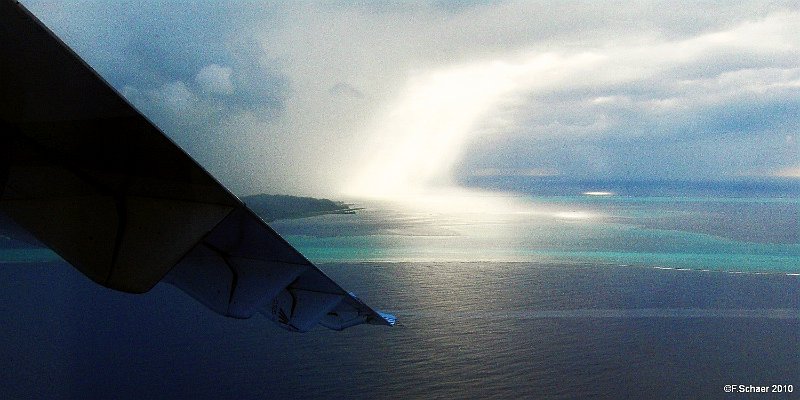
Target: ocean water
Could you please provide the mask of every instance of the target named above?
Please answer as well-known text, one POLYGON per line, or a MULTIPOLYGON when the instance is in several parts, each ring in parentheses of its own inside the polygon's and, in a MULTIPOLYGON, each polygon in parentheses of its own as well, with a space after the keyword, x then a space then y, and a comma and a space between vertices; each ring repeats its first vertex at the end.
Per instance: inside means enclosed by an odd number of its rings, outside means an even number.
POLYGON ((278 222, 273 226, 344 287, 355 292, 372 306, 398 315, 397 327, 358 326, 339 333, 322 329, 303 334, 287 333, 265 319, 233 320, 216 315, 170 285, 160 285, 145 295, 129 295, 99 287, 47 252, 5 244, 0 272, 0 398, 11 398, 533 398, 748 398, 742 394, 726 394, 723 385, 794 385, 794 393, 751 396, 793 399, 800 391, 800 285, 797 236, 798 198, 795 186, 768 185, 750 190, 678 187, 667 193, 655 193, 645 185, 612 187, 611 182, 579 183, 546 193, 547 183, 531 182, 514 196, 521 197, 526 208, 481 213, 432 211, 364 201, 360 213, 278 222), (583 195, 588 191, 614 191, 612 196, 583 195))
POLYGON ((590 262, 599 265, 621 265, 746 272, 800 272, 800 180, 711 183, 677 182, 568 182, 528 178, 509 186, 518 192, 477 193, 466 207, 455 210, 444 200, 444 207, 422 207, 394 202, 354 200, 354 205, 365 208, 354 215, 330 215, 317 218, 311 223, 304 220, 277 221, 272 226, 312 260, 319 262, 377 261, 391 262, 480 261, 556 262, 561 263, 590 262))

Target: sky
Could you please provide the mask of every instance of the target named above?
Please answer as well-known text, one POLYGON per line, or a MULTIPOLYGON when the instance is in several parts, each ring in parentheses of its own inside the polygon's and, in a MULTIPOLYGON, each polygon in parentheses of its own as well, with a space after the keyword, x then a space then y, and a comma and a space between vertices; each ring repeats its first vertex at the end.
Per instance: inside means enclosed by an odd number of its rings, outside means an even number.
POLYGON ((323 196, 387 196, 457 186, 471 177, 552 176, 570 179, 720 180, 800 176, 800 6, 793 2, 693 2, 375 1, 281 2, 259 1, 177 1, 133 0, 109 1, 23 0, 24 4, 93 67, 107 81, 236 194, 279 193, 323 196))

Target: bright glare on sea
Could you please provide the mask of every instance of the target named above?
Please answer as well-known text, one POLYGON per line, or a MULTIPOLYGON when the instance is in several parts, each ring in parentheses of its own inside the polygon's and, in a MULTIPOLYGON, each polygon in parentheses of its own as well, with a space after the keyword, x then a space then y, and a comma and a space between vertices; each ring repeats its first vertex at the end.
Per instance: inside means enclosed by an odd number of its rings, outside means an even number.
POLYGON ((475 212, 467 208, 417 208, 390 202, 352 200, 361 209, 354 215, 334 215, 278 222, 272 225, 335 280, 374 307, 397 315, 400 323, 393 328, 360 325, 340 333, 322 329, 305 334, 287 333, 265 319, 233 320, 216 315, 170 285, 159 285, 145 296, 124 294, 101 288, 43 250, 3 249, 7 261, 0 270, 0 330, 3 383, 0 392, 2 398, 500 398, 725 398, 724 385, 791 385, 800 392, 800 246, 798 238, 799 192, 796 183, 678 184, 665 185, 586 182, 549 191, 547 182, 518 184, 514 208, 475 212))

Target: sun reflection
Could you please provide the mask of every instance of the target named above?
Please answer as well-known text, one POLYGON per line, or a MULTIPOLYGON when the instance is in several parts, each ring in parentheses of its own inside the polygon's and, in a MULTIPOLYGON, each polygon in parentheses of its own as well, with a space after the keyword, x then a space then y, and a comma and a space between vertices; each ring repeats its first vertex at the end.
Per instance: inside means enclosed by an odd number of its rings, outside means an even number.
POLYGON ((588 191, 583 193, 584 195, 591 196, 613 196, 614 194, 613 192, 607 191, 588 191))
MULTIPOLYGON (((531 224, 563 224, 565 220, 587 220, 595 216, 586 211, 556 209, 533 202, 521 195, 458 187, 451 179, 452 170, 470 140, 478 136, 514 128, 513 115, 514 107, 535 92, 596 64, 602 57, 589 53, 566 56, 545 53, 520 56, 508 61, 496 60, 477 62, 421 73, 411 78, 399 96, 382 112, 377 113, 371 141, 364 146, 370 150, 363 160, 352 160, 360 169, 343 191, 343 197, 367 201, 402 215, 426 215, 425 219, 418 222, 407 220, 384 231, 392 241, 424 232, 425 243, 449 243, 438 251, 454 251, 466 259, 481 259, 522 239, 521 231, 530 228, 531 224), (437 230, 428 232, 423 225, 435 225, 437 230), (445 232, 447 238, 435 236, 445 232)), ((586 192, 591 195, 611 195, 611 192, 586 192)))
POLYGON ((553 214, 556 218, 575 220, 583 220, 591 218, 593 214, 583 211, 564 211, 562 212, 557 212, 553 214))

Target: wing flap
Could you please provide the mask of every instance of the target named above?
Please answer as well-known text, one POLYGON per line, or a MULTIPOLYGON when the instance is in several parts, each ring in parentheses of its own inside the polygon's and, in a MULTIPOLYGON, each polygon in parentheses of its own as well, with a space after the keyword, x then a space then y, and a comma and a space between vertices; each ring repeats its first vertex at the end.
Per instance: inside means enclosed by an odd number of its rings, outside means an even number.
POLYGON ((286 329, 299 332, 307 332, 317 325, 326 314, 337 306, 343 299, 344 295, 287 288, 272 300, 262 311, 264 315, 286 329))
POLYGON ((219 224, 168 273, 164 280, 181 289, 216 312, 233 318, 249 318, 258 311, 289 331, 306 332, 324 321, 329 321, 327 325, 339 330, 362 323, 394 325, 335 283, 275 233, 258 217, 249 210, 242 208, 231 213, 219 224), (345 318, 332 318, 327 314, 338 307, 345 318))

